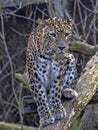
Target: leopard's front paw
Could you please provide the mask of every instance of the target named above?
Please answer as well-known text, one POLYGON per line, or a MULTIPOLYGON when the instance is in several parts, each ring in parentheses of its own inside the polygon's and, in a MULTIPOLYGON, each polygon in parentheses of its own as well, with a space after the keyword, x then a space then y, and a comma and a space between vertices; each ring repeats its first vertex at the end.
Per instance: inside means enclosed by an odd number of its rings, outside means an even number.
POLYGON ((55 108, 52 108, 51 113, 52 111, 52 114, 55 118, 55 120, 59 120, 65 118, 66 116, 66 111, 62 105, 59 106, 55 108))
POLYGON ((55 122, 55 117, 52 115, 46 115, 41 117, 40 118, 40 127, 44 127, 55 122))
POLYGON ((74 89, 68 88, 64 89, 63 89, 62 93, 65 98, 74 98, 78 97, 78 94, 74 89))

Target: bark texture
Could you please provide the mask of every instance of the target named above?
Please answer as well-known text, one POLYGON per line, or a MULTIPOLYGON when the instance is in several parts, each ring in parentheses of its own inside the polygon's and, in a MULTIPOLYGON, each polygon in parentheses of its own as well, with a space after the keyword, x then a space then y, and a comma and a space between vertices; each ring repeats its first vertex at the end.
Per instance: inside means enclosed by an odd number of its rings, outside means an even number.
POLYGON ((31 127, 23 126, 23 128, 19 125, 12 124, 3 122, 0 122, 0 130, 39 130, 37 128, 31 127))
POLYGON ((71 42, 69 50, 70 49, 72 51, 77 52, 91 56, 95 54, 96 52, 97 50, 98 52, 98 45, 94 46, 90 45, 90 44, 78 41, 75 41, 75 40, 71 42))

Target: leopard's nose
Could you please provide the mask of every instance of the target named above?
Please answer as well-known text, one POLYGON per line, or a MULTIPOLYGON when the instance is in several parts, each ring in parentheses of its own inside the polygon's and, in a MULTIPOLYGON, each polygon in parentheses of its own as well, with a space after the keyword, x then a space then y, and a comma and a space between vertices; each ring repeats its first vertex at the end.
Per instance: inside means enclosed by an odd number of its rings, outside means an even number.
POLYGON ((62 46, 57 47, 62 51, 63 49, 64 51, 64 48, 66 47, 62 46))

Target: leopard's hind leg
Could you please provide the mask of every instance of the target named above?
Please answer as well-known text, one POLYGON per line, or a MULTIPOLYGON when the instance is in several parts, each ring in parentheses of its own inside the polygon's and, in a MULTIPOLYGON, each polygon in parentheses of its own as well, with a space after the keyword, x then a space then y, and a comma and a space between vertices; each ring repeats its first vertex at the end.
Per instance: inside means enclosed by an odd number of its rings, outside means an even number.
POLYGON ((28 80, 32 91, 32 94, 34 98, 35 102, 37 106, 38 113, 40 118, 40 126, 44 127, 45 126, 50 125, 48 124, 54 123, 55 119, 52 115, 51 113, 47 99, 46 89, 44 85, 44 83, 42 83, 42 80, 39 74, 38 67, 35 63, 35 67, 34 65, 31 64, 30 63, 31 63, 29 59, 29 63, 30 65, 32 65, 30 68, 27 67, 28 80))
POLYGON ((53 63, 52 67, 53 65, 51 79, 51 84, 49 96, 49 106, 52 113, 56 120, 58 120, 64 118, 66 116, 66 112, 61 102, 61 97, 62 95, 61 91, 62 93, 62 75, 60 73, 60 69, 59 64, 57 67, 55 64, 56 63, 53 63))
POLYGON ((57 80, 55 80, 53 86, 51 88, 50 92, 50 96, 49 101, 50 109, 52 113, 55 118, 55 120, 58 120, 64 118, 66 116, 66 112, 61 102, 61 87, 60 82, 57 80), (59 82, 59 83, 55 83, 58 82, 59 82))
POLYGON ((36 85, 32 85, 31 87, 35 102, 36 102, 37 106, 38 113, 40 118, 40 126, 43 127, 48 125, 52 123, 54 123, 55 119, 51 113, 47 100, 46 90, 45 90, 44 86, 40 84, 37 82, 36 85))

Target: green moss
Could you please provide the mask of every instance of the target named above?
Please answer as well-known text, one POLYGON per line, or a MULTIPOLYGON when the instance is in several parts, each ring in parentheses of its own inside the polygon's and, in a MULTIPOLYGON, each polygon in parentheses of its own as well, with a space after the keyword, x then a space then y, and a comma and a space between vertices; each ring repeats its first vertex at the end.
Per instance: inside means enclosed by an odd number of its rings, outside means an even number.
POLYGON ((72 124, 70 128, 68 129, 71 130, 78 130, 81 120, 79 116, 72 124))

